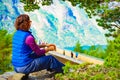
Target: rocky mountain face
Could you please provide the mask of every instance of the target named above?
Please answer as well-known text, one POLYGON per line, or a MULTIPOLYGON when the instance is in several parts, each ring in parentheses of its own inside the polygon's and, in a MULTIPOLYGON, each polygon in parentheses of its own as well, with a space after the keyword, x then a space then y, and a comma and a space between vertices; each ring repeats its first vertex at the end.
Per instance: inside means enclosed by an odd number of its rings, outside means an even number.
POLYGON ((29 15, 32 21, 32 24, 31 29, 30 29, 37 40, 37 41, 41 41, 49 43, 53 43, 57 45, 57 47, 61 48, 62 49, 69 47, 74 47, 77 41, 79 41, 80 42, 82 46, 99 45, 106 45, 106 39, 104 35, 105 31, 99 27, 97 25, 94 18, 90 19, 89 18, 83 9, 77 8, 79 7, 74 7, 68 2, 63 2, 59 0, 53 0, 54 3, 52 5, 48 6, 42 6, 40 5, 41 8, 38 10, 33 11, 35 12, 25 12, 23 9, 23 5, 25 5, 18 0, 0 0, 0 29, 5 28, 3 29, 7 29, 10 32, 14 32, 15 30, 14 26, 14 22, 17 16, 24 13, 29 15))

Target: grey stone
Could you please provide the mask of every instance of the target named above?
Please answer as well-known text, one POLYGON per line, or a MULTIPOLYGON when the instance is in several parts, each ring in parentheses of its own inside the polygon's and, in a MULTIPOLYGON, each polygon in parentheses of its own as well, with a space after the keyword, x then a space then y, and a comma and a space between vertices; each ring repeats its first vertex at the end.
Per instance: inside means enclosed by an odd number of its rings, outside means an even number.
POLYGON ((19 73, 15 73, 12 78, 14 80, 21 80, 22 78, 25 74, 19 73))

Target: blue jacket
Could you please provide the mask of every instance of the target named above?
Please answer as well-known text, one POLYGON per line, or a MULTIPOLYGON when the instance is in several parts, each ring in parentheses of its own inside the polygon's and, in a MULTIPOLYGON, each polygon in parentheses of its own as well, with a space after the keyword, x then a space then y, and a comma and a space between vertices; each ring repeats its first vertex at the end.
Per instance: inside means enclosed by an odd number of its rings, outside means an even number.
POLYGON ((32 59, 30 55, 32 53, 32 49, 27 45, 25 43, 26 37, 32 34, 30 33, 32 32, 27 31, 17 30, 14 35, 13 37, 12 44, 12 62, 13 66, 18 67, 22 67, 32 62, 33 61, 33 57, 32 59))

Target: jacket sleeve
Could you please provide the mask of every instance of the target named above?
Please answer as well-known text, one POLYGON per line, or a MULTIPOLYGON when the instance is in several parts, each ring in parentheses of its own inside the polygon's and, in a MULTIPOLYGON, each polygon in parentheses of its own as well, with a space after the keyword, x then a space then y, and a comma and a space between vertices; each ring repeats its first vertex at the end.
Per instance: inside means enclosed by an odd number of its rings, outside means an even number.
POLYGON ((45 54, 45 49, 39 48, 39 46, 37 45, 33 36, 29 35, 26 39, 25 42, 37 55, 40 56, 45 54))

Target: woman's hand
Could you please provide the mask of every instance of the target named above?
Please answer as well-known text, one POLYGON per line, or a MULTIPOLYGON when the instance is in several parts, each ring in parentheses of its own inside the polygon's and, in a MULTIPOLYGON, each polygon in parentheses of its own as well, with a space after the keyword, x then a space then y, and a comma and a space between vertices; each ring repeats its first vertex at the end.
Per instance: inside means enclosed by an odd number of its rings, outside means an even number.
POLYGON ((45 49, 46 53, 49 51, 56 51, 56 46, 53 44, 46 44, 47 49, 46 47, 45 49))
POLYGON ((48 47, 52 48, 50 47, 54 48, 53 51, 56 51, 56 45, 52 44, 47 44, 46 47, 50 48, 48 47))
POLYGON ((50 51, 55 51, 56 50, 54 46, 49 46, 48 49, 50 51))

